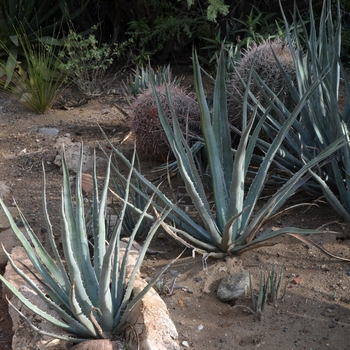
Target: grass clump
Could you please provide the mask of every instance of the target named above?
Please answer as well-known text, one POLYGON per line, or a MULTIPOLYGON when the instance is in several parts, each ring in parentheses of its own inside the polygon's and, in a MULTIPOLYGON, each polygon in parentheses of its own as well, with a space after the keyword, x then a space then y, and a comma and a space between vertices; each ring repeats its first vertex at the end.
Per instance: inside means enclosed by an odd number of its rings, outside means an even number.
POLYGON ((56 57, 52 50, 52 46, 46 44, 39 40, 34 46, 31 42, 26 34, 18 34, 18 39, 23 50, 24 58, 24 62, 19 62, 4 45, 0 43, 3 49, 7 50, 10 57, 7 62, 0 62, 0 74, 4 77, 0 81, 0 89, 14 97, 27 106, 36 113, 42 113, 51 108, 55 101, 65 80, 66 75, 60 68, 56 57))

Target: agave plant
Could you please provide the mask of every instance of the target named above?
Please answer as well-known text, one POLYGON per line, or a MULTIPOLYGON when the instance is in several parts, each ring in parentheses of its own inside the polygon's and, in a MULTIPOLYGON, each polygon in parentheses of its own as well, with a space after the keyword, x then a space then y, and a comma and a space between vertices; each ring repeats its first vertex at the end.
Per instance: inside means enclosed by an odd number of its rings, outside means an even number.
MULTIPOLYGON (((132 298, 132 292, 135 276, 145 255, 148 246, 155 232, 164 218, 164 215, 152 225, 146 238, 138 259, 132 271, 127 271, 128 259, 138 226, 142 220, 151 202, 149 201, 139 221, 131 235, 122 257, 119 239, 126 206, 125 203, 121 210, 118 223, 114 227, 110 241, 106 245, 105 213, 110 174, 110 165, 107 170, 105 183, 100 199, 98 193, 96 171, 94 169, 94 190, 92 206, 93 238, 93 248, 89 247, 87 236, 81 185, 82 150, 76 178, 75 207, 72 198, 69 176, 65 160, 63 156, 63 184, 61 210, 61 231, 64 259, 62 259, 55 243, 51 223, 48 215, 45 194, 45 177, 44 175, 43 205, 49 238, 54 257, 51 257, 41 244, 21 212, 20 215, 30 238, 30 242, 17 227, 2 200, 0 202, 11 224, 12 229, 21 242, 36 271, 31 271, 35 276, 39 286, 30 279, 25 273, 25 269, 17 267, 10 255, 6 252, 12 267, 47 304, 52 309, 56 311, 60 318, 56 319, 50 316, 31 303, 1 275, 0 279, 26 306, 45 319, 66 331, 74 334, 76 338, 45 333, 30 323, 31 328, 40 333, 62 339, 77 342, 93 338, 111 338, 119 332, 125 323, 128 313, 153 285, 162 273, 158 273, 140 293, 132 298)), ((125 194, 127 199, 132 171, 130 170, 125 194)), ((25 317, 20 311, 16 309, 21 316, 25 317)))
MULTIPOLYGON (((290 93, 296 102, 308 91, 313 82, 321 76, 323 77, 316 89, 310 96, 304 107, 300 111, 300 117, 294 121, 285 139, 275 160, 280 168, 288 169, 293 173, 301 169, 303 165, 316 157, 335 141, 341 137, 348 140, 323 166, 308 170, 318 185, 318 193, 324 195, 328 202, 342 218, 350 222, 350 146, 349 142, 350 102, 350 86, 345 69, 340 60, 341 44, 341 19, 340 2, 336 1, 335 12, 332 7, 333 2, 329 0, 324 0, 318 33, 314 25, 309 32, 296 9, 294 13, 294 28, 291 32, 285 17, 285 21, 288 44, 297 48, 291 51, 296 69, 296 87, 275 55, 275 59, 286 82, 290 93), (343 80, 345 92, 343 106, 340 105, 340 84, 343 80), (301 24, 305 45, 300 39, 300 33, 295 30, 297 22, 301 24), (337 17, 332 18, 333 11, 337 17)), ((273 140, 276 134, 281 129, 284 122, 290 118, 290 111, 262 80, 256 75, 261 91, 269 103, 269 107, 275 111, 274 117, 269 114, 263 127, 266 134, 273 140)), ((266 142, 258 140, 259 147, 265 151, 270 147, 271 142, 266 142)), ((311 2, 310 3, 310 21, 314 24, 314 15, 311 2)))
MULTIPOLYGON (((245 193, 246 177, 261 126, 267 116, 268 110, 249 136, 255 119, 253 115, 243 133, 236 151, 232 151, 226 99, 226 76, 224 58, 222 52, 219 60, 214 92, 213 114, 211 114, 205 95, 201 77, 201 70, 196 52, 193 51, 193 61, 196 91, 201 111, 201 120, 204 144, 208 160, 208 165, 211 181, 211 188, 214 205, 212 205, 190 149, 178 123, 172 102, 169 86, 167 90, 168 102, 171 107, 173 126, 168 123, 153 84, 153 89, 157 101, 159 116, 178 164, 179 170, 187 191, 201 220, 200 222, 196 221, 169 199, 140 173, 135 171, 135 175, 148 187, 156 193, 155 209, 161 210, 165 204, 173 210, 168 217, 174 225, 163 225, 169 233, 196 248, 202 253, 208 252, 213 256, 219 257, 232 253, 238 253, 260 245, 267 240, 287 232, 306 234, 321 232, 316 230, 305 230, 289 227, 278 228, 266 227, 267 222, 279 212, 285 212, 280 208, 311 175, 307 173, 344 144, 344 138, 339 139, 306 164, 272 195, 268 201, 259 208, 257 204, 267 178, 269 169, 281 144, 300 112, 304 108, 308 98, 318 86, 322 77, 318 77, 303 95, 290 116, 285 122, 267 151, 247 192, 245 193)), ((130 162, 109 141, 110 145, 119 158, 131 168, 130 162)), ((244 116, 247 120, 247 97, 250 92, 247 88, 244 99, 244 116)), ((121 178, 122 174, 116 173, 121 178)))
MULTIPOLYGON (((127 98, 129 99, 129 96, 135 97, 142 92, 140 91, 147 90, 150 86, 150 74, 148 66, 137 66, 134 74, 131 74, 129 78, 127 78, 126 82, 123 82, 124 91, 127 98)), ((155 79, 157 87, 172 81, 175 86, 176 79, 172 80, 172 73, 169 65, 159 68, 155 79)))

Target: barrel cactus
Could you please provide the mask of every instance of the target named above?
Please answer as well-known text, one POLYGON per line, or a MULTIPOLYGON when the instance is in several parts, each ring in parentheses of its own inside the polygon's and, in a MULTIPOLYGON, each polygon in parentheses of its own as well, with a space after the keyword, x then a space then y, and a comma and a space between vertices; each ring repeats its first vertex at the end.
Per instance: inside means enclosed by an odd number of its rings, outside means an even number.
MULTIPOLYGON (((158 110, 155 97, 151 87, 139 94, 131 106, 131 116, 129 124, 136 140, 136 147, 141 150, 143 155, 157 161, 167 161, 169 155, 173 157, 167 137, 164 131, 158 115, 158 110)), ((190 92, 183 88, 170 84, 170 90, 175 112, 184 135, 190 143, 196 136, 201 134, 201 127, 199 106, 194 93, 190 92)), ((172 125, 172 120, 170 108, 166 96, 166 87, 164 85, 156 87, 156 90, 169 123, 172 125)))
MULTIPOLYGON (((291 50, 288 44, 279 38, 274 40, 267 40, 260 43, 254 43, 249 49, 242 53, 242 56, 237 66, 237 71, 245 83, 247 83, 251 67, 253 66, 255 71, 265 83, 282 102, 288 110, 292 110, 295 105, 294 101, 289 91, 288 85, 279 68, 273 53, 274 52, 285 71, 295 84, 296 80, 295 66, 291 50)), ((243 109, 242 105, 243 97, 245 89, 238 75, 235 71, 230 77, 228 89, 232 97, 229 101, 230 122, 239 128, 243 109)), ((264 107, 268 106, 268 102, 264 102, 264 98, 253 78, 250 85, 250 90, 257 99, 264 107)))

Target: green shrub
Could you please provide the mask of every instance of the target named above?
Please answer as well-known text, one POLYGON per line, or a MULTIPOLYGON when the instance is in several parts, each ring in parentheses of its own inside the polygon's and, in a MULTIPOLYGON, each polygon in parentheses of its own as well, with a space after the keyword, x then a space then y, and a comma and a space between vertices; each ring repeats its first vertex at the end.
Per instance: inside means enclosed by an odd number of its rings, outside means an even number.
MULTIPOLYGON (((66 77, 60 68, 56 57, 52 50, 51 46, 40 41, 33 47, 27 35, 19 35, 18 33, 17 38, 22 48, 25 59, 23 63, 17 63, 13 72, 11 66, 3 62, 0 62, 0 74, 3 76, 11 77, 10 81, 4 79, 0 81, 0 89, 13 96, 21 102, 37 113, 42 113, 51 108, 58 95, 66 77)), ((15 61, 16 60, 11 51, 6 48, 3 43, 0 43, 0 47, 7 51, 10 58, 15 61)))
MULTIPOLYGON (((72 83, 77 86, 80 91, 89 97, 99 96, 107 91, 106 83, 108 79, 108 71, 114 63, 115 58, 120 57, 123 51, 123 46, 102 44, 99 43, 94 34, 90 34, 86 37, 70 29, 67 37, 62 40, 62 49, 58 52, 58 57, 61 61, 61 69, 68 74, 72 83)), ((96 30, 97 27, 93 27, 92 30, 96 30)))

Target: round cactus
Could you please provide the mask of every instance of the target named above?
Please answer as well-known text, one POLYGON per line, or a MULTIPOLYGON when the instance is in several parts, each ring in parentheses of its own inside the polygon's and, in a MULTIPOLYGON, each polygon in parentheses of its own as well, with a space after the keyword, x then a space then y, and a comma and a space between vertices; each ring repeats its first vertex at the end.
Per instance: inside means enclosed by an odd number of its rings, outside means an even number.
MULTIPOLYGON (((278 66, 275 58, 273 52, 275 53, 285 71, 294 83, 296 82, 295 66, 290 47, 285 42, 280 39, 267 40, 259 44, 253 44, 250 49, 244 52, 237 67, 237 71, 245 83, 247 83, 251 67, 253 66, 254 70, 264 82, 290 111, 295 105, 294 101, 291 95, 287 84, 278 66)), ((243 108, 242 103, 245 89, 238 75, 234 72, 230 77, 228 89, 234 98, 229 99, 229 104, 230 122, 234 125, 238 127, 242 117, 242 112, 243 108)), ((257 99, 264 107, 268 107, 268 102, 265 102, 262 94, 252 78, 250 86, 250 90, 257 99)))
MULTIPOLYGON (((154 160, 165 161, 169 158, 173 158, 171 148, 160 121, 155 97, 151 87, 138 95, 136 99, 131 106, 131 117, 129 125, 136 139, 136 147, 141 150, 142 154, 154 160)), ((201 135, 200 109, 194 94, 182 88, 171 84, 170 89, 173 103, 177 118, 183 133, 190 143, 195 135, 201 135)), ((157 86, 156 90, 166 117, 170 125, 172 125, 172 119, 169 105, 168 105, 165 86, 157 86)))

